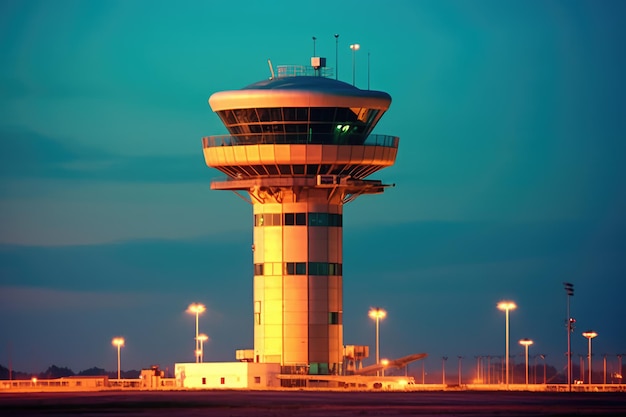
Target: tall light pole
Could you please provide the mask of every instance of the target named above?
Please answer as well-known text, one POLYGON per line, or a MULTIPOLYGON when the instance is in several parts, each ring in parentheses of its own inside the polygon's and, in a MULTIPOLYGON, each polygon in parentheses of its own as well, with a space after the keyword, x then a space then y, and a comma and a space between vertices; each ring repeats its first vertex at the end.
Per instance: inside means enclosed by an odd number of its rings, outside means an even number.
POLYGON ((607 353, 603 354, 603 384, 606 385, 607 366, 607 353))
POLYGON ((199 361, 199 357, 198 353, 199 349, 199 341, 198 337, 199 331, 199 315, 207 309, 204 305, 196 303, 190 304, 187 311, 195 315, 195 348, 194 350, 196 358, 196 363, 200 362, 199 361))
POLYGON ((462 356, 458 356, 458 385, 461 386, 462 382, 462 361, 463 357, 462 356))
POLYGON ((384 378, 385 374, 385 370, 389 364, 389 360, 387 359, 383 359, 379 362, 385 367, 382 370, 382 375, 384 378))
POLYGON ((205 334, 200 334, 198 335, 198 339, 200 342, 200 350, 199 348, 200 354, 200 361, 202 364, 204 357, 204 352, 203 348, 204 342, 208 340, 210 338, 205 334))
MULTIPOLYGON (((379 359, 379 323, 381 319, 385 318, 387 314, 385 310, 377 307, 370 309, 368 314, 370 318, 375 319, 376 327, 376 364, 378 365, 380 360, 379 359)), ((377 376, 380 374, 377 370, 377 376)))
POLYGON ((445 369, 445 362, 446 362, 448 358, 447 356, 443 356, 442 359, 442 385, 446 386, 445 369))
POLYGON ((336 40, 336 71, 335 69, 336 75, 336 80, 338 80, 338 42, 339 34, 335 34, 334 36, 336 40))
POLYGON ((598 334, 594 331, 588 330, 590 331, 583 332, 582 335, 588 339, 588 359, 589 377, 588 384, 591 385, 592 383, 592 339, 598 336, 598 334))
POLYGON ((117 377, 118 381, 120 380, 121 372, 121 347, 124 346, 125 341, 124 338, 120 337, 116 337, 112 339, 112 345, 117 346, 117 369, 118 367, 117 377))
POLYGON ((581 354, 579 354, 580 364, 579 369, 580 367, 580 379, 581 383, 584 382, 584 356, 581 354))
POLYGON ((571 342, 571 334, 573 330, 573 323, 575 320, 570 317, 570 299, 574 294, 574 285, 571 283, 563 282, 564 288, 566 292, 567 296, 567 316, 566 320, 567 336, 567 356, 568 378, 568 389, 571 393, 572 388, 571 386, 572 380, 573 374, 572 376, 571 342))
POLYGON ((502 301, 497 304, 497 308, 501 310, 505 311, 505 320, 506 324, 505 329, 505 339, 506 371, 506 379, 505 377, 507 389, 509 385, 509 311, 517 308, 516 304, 512 301, 502 301))
POLYGON ((355 52, 360 49, 360 45, 358 44, 352 44, 349 46, 352 51, 352 59, 353 79, 353 87, 355 84, 355 52))
POLYGON ((525 382, 527 386, 529 383, 529 356, 528 354, 529 350, 529 346, 533 344, 533 341, 529 339, 525 338, 525 339, 520 339, 519 344, 524 346, 525 348, 525 382))
POLYGON ((546 376, 547 378, 546 371, 546 355, 544 354, 540 354, 541 359, 544 361, 544 373, 543 384, 545 385, 547 382, 546 376))

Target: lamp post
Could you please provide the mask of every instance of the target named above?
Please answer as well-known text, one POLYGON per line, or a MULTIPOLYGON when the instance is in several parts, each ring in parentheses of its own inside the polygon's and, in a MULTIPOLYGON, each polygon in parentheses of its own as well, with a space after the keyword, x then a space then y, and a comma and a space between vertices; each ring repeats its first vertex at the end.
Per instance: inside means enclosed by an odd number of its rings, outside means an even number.
POLYGON ((444 385, 445 387, 446 384, 445 379, 446 381, 445 374, 445 362, 446 362, 448 358, 447 356, 443 356, 442 359, 442 385, 444 385))
MULTIPOLYGON (((380 320, 386 317, 386 311, 378 307, 370 309, 368 314, 370 318, 375 319, 376 325, 376 364, 379 365, 379 324, 380 320)), ((380 374, 377 370, 377 376, 380 374)))
POLYGON ((210 338, 205 334, 200 334, 198 335, 198 339, 200 342, 200 350, 199 348, 200 354, 200 361, 202 364, 204 357, 204 353, 203 348, 204 342, 208 340, 210 338))
POLYGON ((505 335, 506 367, 506 379, 505 377, 507 387, 508 389, 509 381, 509 311, 514 309, 517 307, 515 303, 511 301, 502 301, 497 304, 497 308, 501 310, 505 311, 505 321, 506 319, 505 335))
POLYGON ((207 309, 203 304, 194 303, 189 306, 187 311, 195 315, 195 347, 194 351, 196 352, 196 363, 200 362, 199 361, 199 356, 197 352, 199 351, 199 341, 198 337, 199 323, 199 315, 207 309))
POLYGON ((385 374, 385 370, 386 368, 389 364, 389 360, 387 359, 383 359, 379 362, 385 367, 382 370, 382 375, 384 378, 385 374))
POLYGON ((547 382, 546 376, 547 378, 546 369, 546 355, 544 354, 540 354, 541 359, 544 361, 544 373, 543 384, 545 385, 547 382))
POLYGON ((117 346, 117 369, 118 367, 117 377, 118 381, 120 380, 121 372, 121 347, 124 346, 125 341, 124 338, 120 337, 116 337, 112 339, 112 345, 117 346))
POLYGON ((588 339, 588 359, 589 377, 588 384, 591 385, 592 383, 592 339, 598 336, 598 334, 594 331, 588 330, 590 331, 583 332, 582 335, 588 339))
POLYGON ((524 346, 525 348, 525 382, 527 386, 529 383, 529 366, 528 362, 529 358, 528 352, 529 350, 529 346, 533 344, 533 341, 529 339, 525 338, 525 339, 520 339, 519 344, 524 346))
POLYGON ((353 87, 355 84, 355 52, 360 49, 360 45, 358 44, 352 44, 349 46, 352 51, 352 59, 353 79, 353 87))
POLYGON ((461 367, 463 357, 462 356, 458 356, 458 385, 461 386, 462 382, 462 365, 461 367))
POLYGON ((580 379, 581 383, 584 382, 584 356, 581 354, 579 354, 580 364, 579 369, 580 367, 580 379))
POLYGON ((567 316, 566 320, 567 334, 567 355, 568 377, 568 389, 571 393, 572 388, 571 386, 573 374, 572 373, 571 346, 571 333, 573 330, 573 322, 576 322, 570 316, 570 299, 574 294, 574 285, 571 283, 563 282, 564 288, 566 292, 567 296, 567 316))
POLYGON ((603 354, 603 384, 606 385, 607 366, 607 353, 603 354))

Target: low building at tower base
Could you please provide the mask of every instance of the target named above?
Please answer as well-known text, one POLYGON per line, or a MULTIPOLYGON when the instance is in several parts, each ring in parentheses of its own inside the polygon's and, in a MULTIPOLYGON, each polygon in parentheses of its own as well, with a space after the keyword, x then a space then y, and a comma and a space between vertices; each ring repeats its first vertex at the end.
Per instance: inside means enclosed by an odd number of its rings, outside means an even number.
POLYGON ((278 377, 280 373, 280 364, 276 363, 232 362, 206 362, 204 363, 179 363, 175 364, 175 372, 176 386, 179 388, 202 389, 265 389, 274 387, 276 388, 280 387, 280 381, 278 377))
POLYGON ((203 363, 175 363, 175 373, 176 387, 180 389, 258 389, 262 390, 287 388, 338 389, 379 390, 406 390, 415 386, 414 378, 409 376, 376 376, 354 375, 316 375, 280 374, 281 366, 277 363, 231 362, 207 362, 203 363))

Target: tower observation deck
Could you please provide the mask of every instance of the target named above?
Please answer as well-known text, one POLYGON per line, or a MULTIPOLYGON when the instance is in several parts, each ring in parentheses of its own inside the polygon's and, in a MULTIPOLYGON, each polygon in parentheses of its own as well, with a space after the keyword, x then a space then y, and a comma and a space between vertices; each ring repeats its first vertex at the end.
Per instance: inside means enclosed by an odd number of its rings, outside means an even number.
POLYGON ((254 362, 281 363, 283 374, 298 373, 328 375, 343 374, 342 235, 343 205, 362 194, 382 193, 387 185, 378 180, 365 179, 371 174, 395 163, 399 137, 374 135, 372 131, 391 103, 391 97, 384 92, 359 89, 347 83, 321 76, 293 75, 292 71, 279 71, 278 77, 258 82, 239 90, 217 92, 210 97, 209 104, 221 119, 230 135, 203 137, 203 150, 206 164, 221 171, 227 177, 211 182, 211 189, 234 191, 253 205, 253 253, 254 273, 253 296, 254 331, 254 362))

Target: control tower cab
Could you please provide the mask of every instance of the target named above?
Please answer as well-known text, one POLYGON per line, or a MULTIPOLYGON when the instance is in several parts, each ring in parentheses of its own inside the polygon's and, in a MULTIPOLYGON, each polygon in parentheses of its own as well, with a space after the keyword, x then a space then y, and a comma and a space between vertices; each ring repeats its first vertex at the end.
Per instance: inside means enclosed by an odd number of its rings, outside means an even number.
POLYGON ((381 193, 387 185, 378 180, 365 179, 371 174, 394 163, 400 138, 392 136, 373 135, 372 131, 391 103, 391 97, 386 92, 362 90, 344 82, 324 77, 314 67, 279 67, 278 76, 252 84, 240 90, 216 92, 208 101, 229 131, 229 135, 203 137, 203 148, 206 164, 226 174, 226 178, 211 182, 211 189, 234 191, 253 205, 253 254, 254 270, 253 301, 254 339, 253 362, 281 364, 281 374, 339 375, 344 373, 342 282, 343 275, 342 252, 343 205, 361 195, 381 193))

